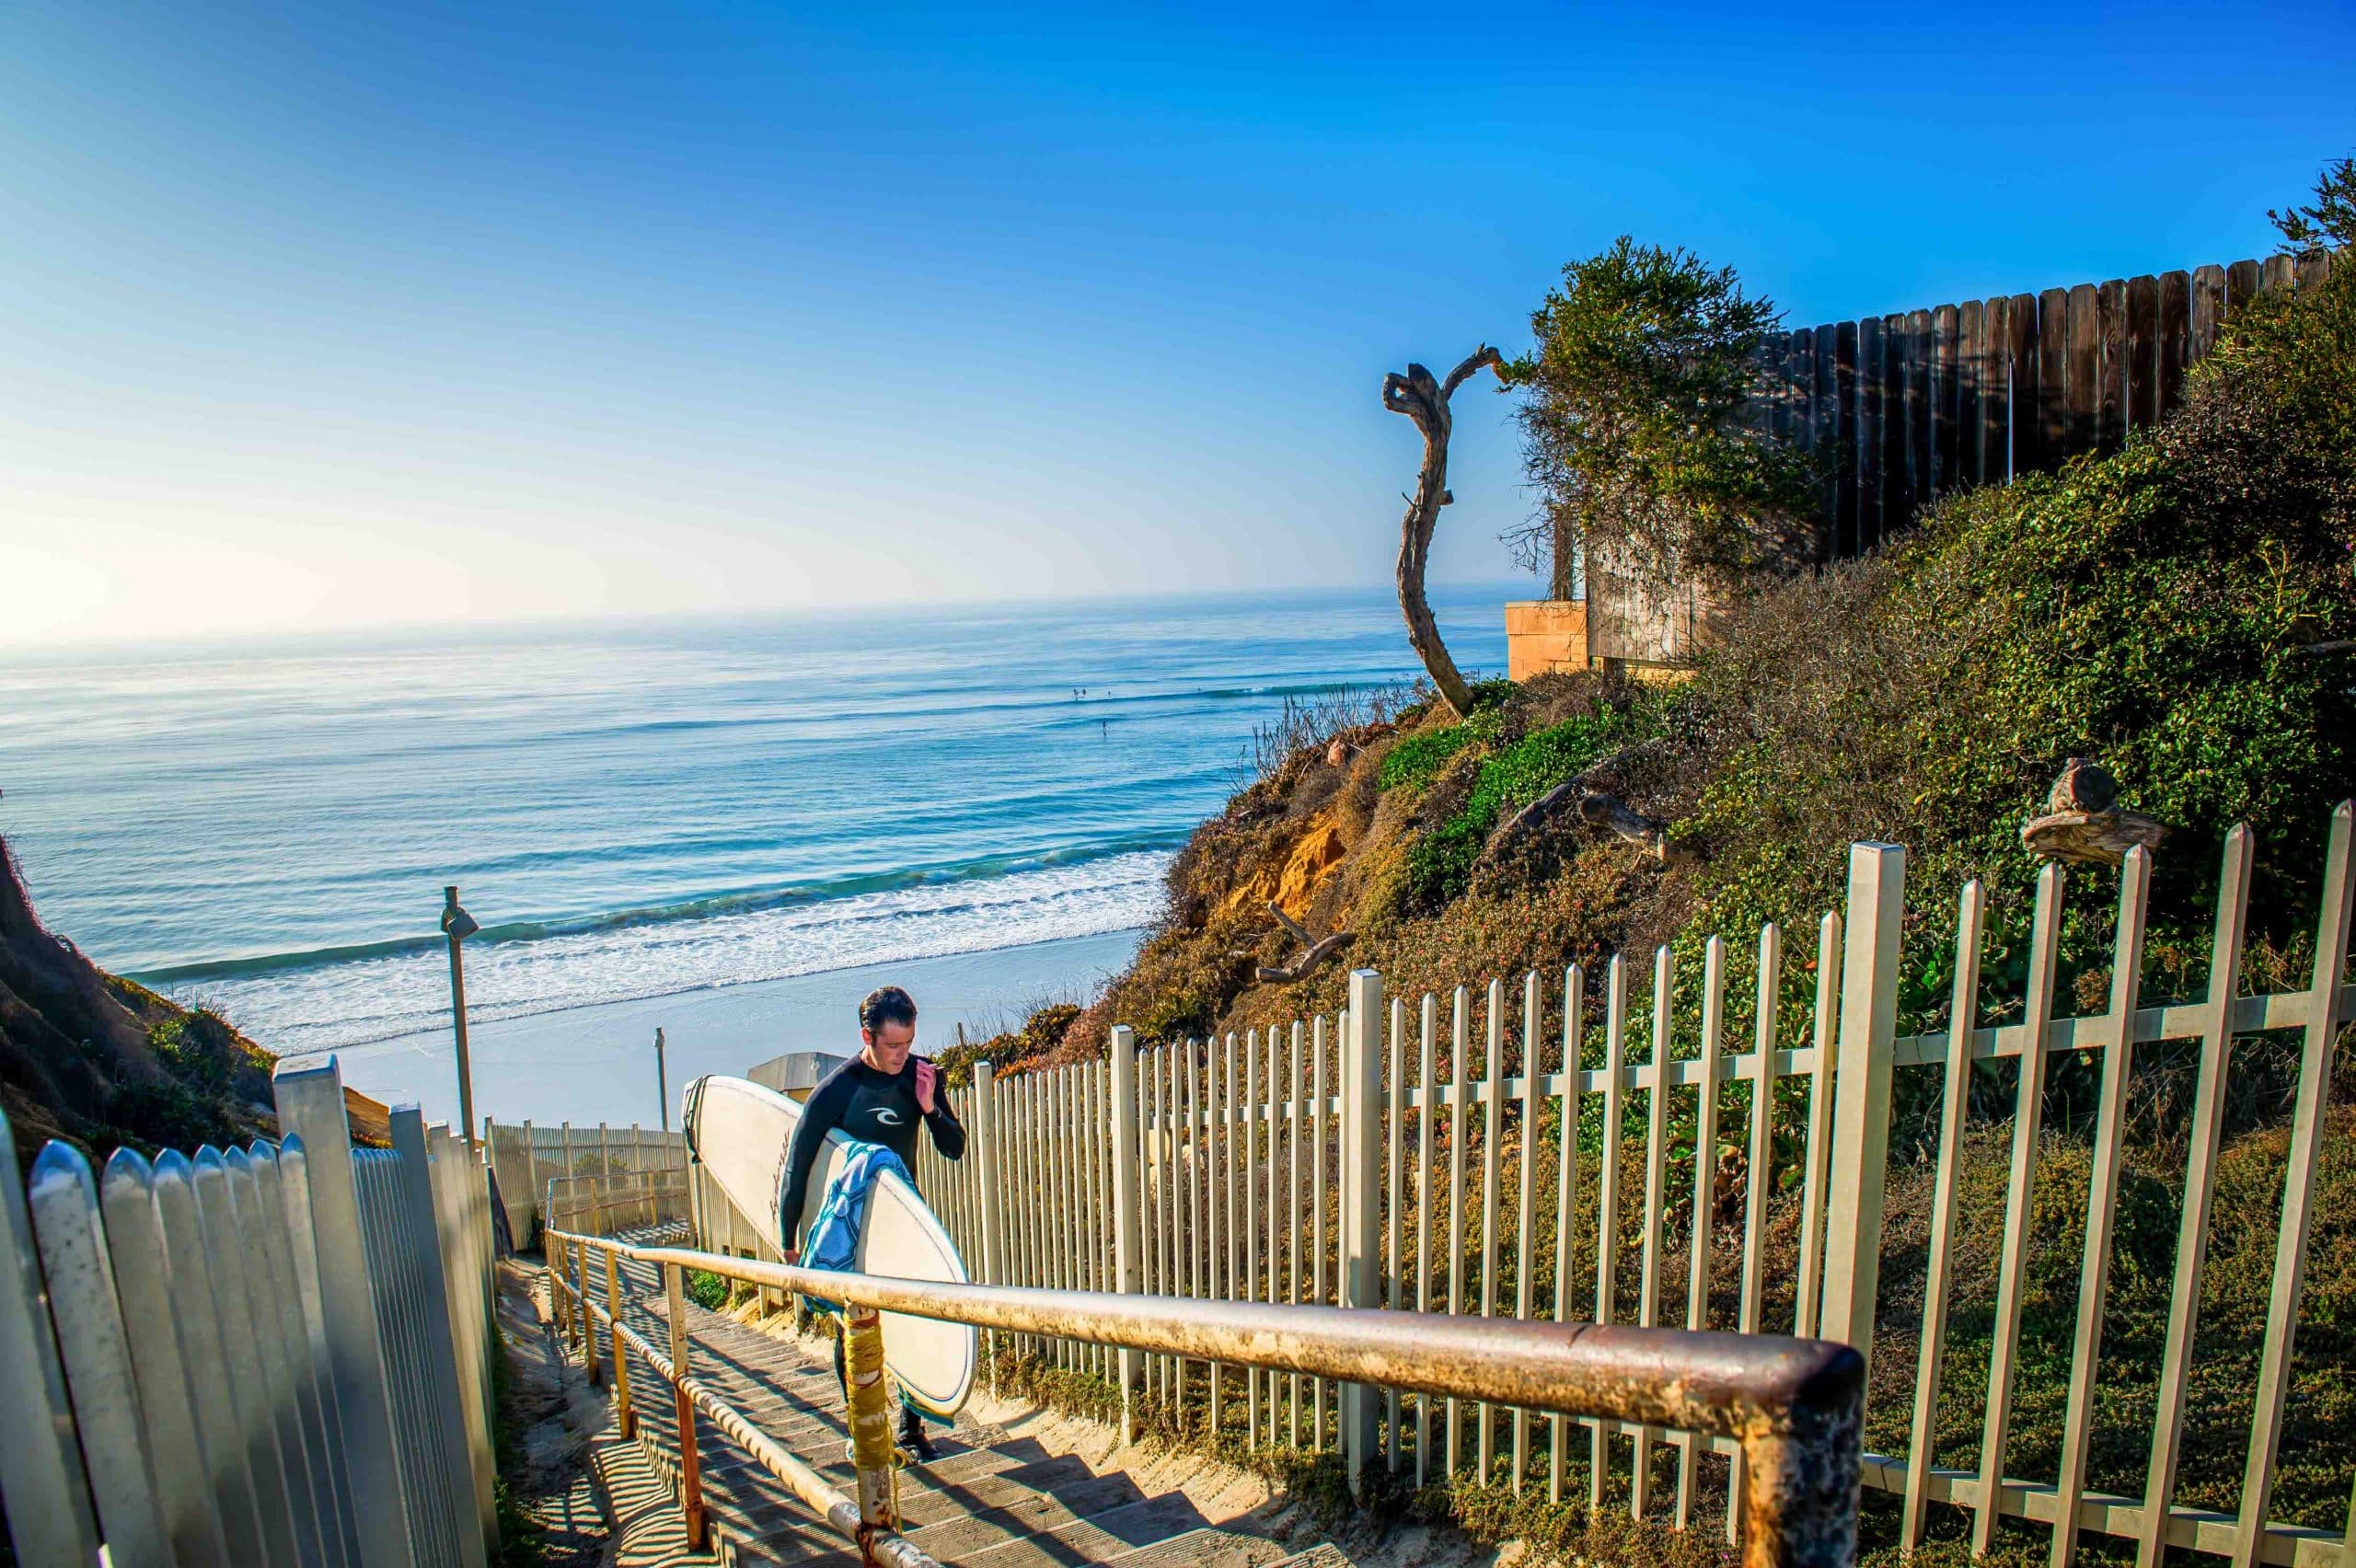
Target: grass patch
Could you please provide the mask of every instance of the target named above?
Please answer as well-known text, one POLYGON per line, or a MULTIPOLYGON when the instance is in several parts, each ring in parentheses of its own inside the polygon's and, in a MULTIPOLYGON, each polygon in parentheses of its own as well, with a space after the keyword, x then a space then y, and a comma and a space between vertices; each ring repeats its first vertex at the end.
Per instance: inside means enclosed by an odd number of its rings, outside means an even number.
POLYGON ((723 1310, 729 1303, 731 1291, 730 1283, 721 1275, 708 1271, 691 1269, 687 1271, 684 1286, 685 1295, 691 1300, 709 1310, 723 1310))
MULTIPOLYGON (((1507 811, 1521 809, 1643 733, 1646 726, 1638 709, 1601 705, 1594 711, 1530 732, 1484 759, 1468 794, 1448 820, 1419 836, 1410 848, 1407 860, 1411 899, 1421 907, 1436 907, 1463 894, 1488 840, 1507 811)), ((1450 734, 1472 728, 1469 723, 1440 733, 1450 734)), ((1389 762, 1418 736, 1394 749, 1389 762)))
POLYGON ((499 1540, 493 1568, 532 1568, 545 1561, 548 1531, 524 1506, 514 1489, 512 1478, 521 1473, 525 1464, 522 1447, 525 1420, 514 1399, 514 1379, 502 1334, 494 1328, 495 1344, 490 1356, 494 1412, 494 1497, 499 1540))

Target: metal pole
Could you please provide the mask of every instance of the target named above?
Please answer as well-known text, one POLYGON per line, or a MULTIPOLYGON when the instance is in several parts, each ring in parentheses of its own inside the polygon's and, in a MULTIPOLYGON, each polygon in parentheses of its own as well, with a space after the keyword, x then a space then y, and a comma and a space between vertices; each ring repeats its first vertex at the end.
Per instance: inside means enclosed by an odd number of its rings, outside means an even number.
POLYGON ((658 1026, 655 1038, 655 1053, 657 1060, 658 1086, 658 1103, 661 1118, 661 1129, 666 1136, 669 1130, 666 1073, 664 1060, 665 1042, 664 1029, 658 1026))
MULTIPOLYGON (((1381 1306, 1380 1179, 1383 1133, 1382 988, 1379 972, 1365 968, 1350 971, 1342 1043, 1343 1128, 1341 1141, 1341 1305, 1357 1310, 1381 1306)), ((1341 1436, 1346 1476, 1353 1489, 1362 1491, 1368 1467, 1380 1458, 1379 1388, 1358 1381, 1341 1387, 1341 1436)), ((1528 1247, 1519 1253, 1517 1267, 1527 1270, 1528 1247)), ((1535 1065, 1525 1065, 1525 1075, 1535 1082, 1535 1065)))
POLYGON ((474 1153, 476 1134, 472 1103, 470 1066, 461 951, 462 928, 451 917, 459 912, 457 885, 445 885, 445 909, 442 919, 449 951, 456 1067, 460 1106, 459 1122, 465 1130, 470 1151, 474 1153))

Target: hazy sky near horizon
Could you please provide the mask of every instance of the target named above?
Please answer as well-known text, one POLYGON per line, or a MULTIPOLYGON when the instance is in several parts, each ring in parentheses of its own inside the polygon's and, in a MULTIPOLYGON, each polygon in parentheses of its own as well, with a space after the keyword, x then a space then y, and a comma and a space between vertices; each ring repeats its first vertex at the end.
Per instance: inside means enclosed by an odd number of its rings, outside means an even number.
MULTIPOLYGON (((0 643, 870 602, 1374 582, 1388 576, 1417 438, 1377 401, 1380 375, 1416 358, 1441 369, 1484 340, 1516 351, 1561 264, 1627 232, 1733 264, 1798 324, 2266 253, 2266 208, 2304 195, 2325 159, 2356 151, 2356 14, 2349 6, 2082 6, 1048 8, 41 4, 0 14, 0 643)), ((1458 448, 1435 573, 1460 582, 1512 575, 1501 533, 1528 513, 1508 402, 1484 381, 1459 394, 1458 448)))

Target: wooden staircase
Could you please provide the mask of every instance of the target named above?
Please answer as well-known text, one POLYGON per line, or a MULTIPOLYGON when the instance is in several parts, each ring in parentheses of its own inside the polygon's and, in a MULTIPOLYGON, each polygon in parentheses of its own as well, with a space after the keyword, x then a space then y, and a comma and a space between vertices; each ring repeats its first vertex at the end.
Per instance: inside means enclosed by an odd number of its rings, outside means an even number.
MULTIPOLYGON (((1096 1474, 1079 1458, 1052 1456, 1037 1443, 962 1419, 949 1435, 934 1436, 937 1462, 900 1473, 898 1498, 904 1536, 938 1561, 985 1568, 1065 1568, 1082 1563, 1117 1564, 1121 1568, 1348 1568, 1329 1547, 1288 1556, 1283 1546, 1248 1529, 1215 1526, 1180 1492, 1149 1497, 1123 1471, 1096 1474)), ((752 1422, 847 1493, 853 1490, 841 1395, 831 1365, 797 1343, 688 1303, 692 1373, 752 1422)), ((712 1551, 722 1563, 857 1568, 859 1555, 777 1480, 707 1422, 698 1420, 699 1458, 712 1551)), ((669 1389, 633 1357, 631 1383, 639 1447, 676 1496, 679 1471, 678 1438, 669 1389)), ((657 1345, 668 1343, 666 1303, 652 1265, 624 1263, 620 1279, 624 1321, 657 1345)))

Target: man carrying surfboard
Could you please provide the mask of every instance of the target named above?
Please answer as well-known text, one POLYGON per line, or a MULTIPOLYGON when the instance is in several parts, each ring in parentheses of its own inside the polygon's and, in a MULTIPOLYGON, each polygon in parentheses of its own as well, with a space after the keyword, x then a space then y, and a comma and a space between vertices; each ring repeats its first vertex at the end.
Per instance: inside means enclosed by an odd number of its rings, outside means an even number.
MULTIPOLYGON (((784 1261, 791 1266, 800 1263, 803 1217, 811 1177, 831 1131, 839 1129, 850 1138, 888 1147, 907 1169, 913 1190, 919 1124, 945 1159, 960 1160, 966 1146, 965 1132, 950 1105, 934 1064, 912 1055, 917 1009, 907 992, 893 985, 872 991, 860 1007, 861 1051, 818 1083, 804 1103, 790 1148, 779 1215, 784 1261)), ((904 1403, 899 1439, 922 1462, 934 1458, 919 1411, 904 1403)), ((846 1375, 845 1354, 839 1334, 835 1348, 837 1375, 846 1375)))

